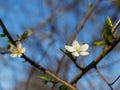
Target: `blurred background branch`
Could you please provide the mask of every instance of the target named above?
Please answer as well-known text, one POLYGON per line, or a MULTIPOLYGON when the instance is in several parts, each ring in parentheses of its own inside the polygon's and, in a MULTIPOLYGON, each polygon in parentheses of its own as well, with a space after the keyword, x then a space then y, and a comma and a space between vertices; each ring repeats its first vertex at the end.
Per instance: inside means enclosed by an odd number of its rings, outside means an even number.
MULTIPOLYGON (((113 25, 117 22, 120 18, 119 0, 28 0, 9 0, 3 1, 5 0, 0 0, 0 16, 9 30, 14 39, 16 39, 16 35, 21 35, 24 31, 28 30, 30 36, 26 40, 22 42, 24 47, 26 47, 26 54, 33 60, 54 73, 59 72, 57 75, 66 81, 69 82, 76 76, 79 71, 79 69, 70 61, 68 57, 64 56, 62 52, 59 49, 64 47, 65 44, 71 40, 73 34, 76 32, 75 37, 79 42, 84 43, 88 43, 90 46, 89 53, 91 54, 85 57, 80 56, 77 61, 78 64, 85 67, 91 63, 99 54, 103 47, 95 47, 92 43, 93 41, 100 40, 103 30, 103 24, 106 17, 108 16, 112 19, 113 25), (75 31, 80 24, 83 20, 86 22, 79 28, 80 32, 75 31), (88 14, 87 18, 88 19, 84 20, 86 16, 89 11, 90 15, 88 14), (94 7, 94 2, 97 2, 96 6, 94 7), (59 64, 59 70, 56 70, 59 64)), ((51 90, 52 85, 50 82, 46 85, 43 84, 42 80, 38 79, 37 77, 45 74, 39 71, 32 68, 29 64, 19 61, 19 58, 11 59, 8 54, 3 54, 5 55, 0 55, 0 67, 1 71, 0 78, 0 90, 25 90, 25 88, 29 90, 51 90), (31 75, 32 69, 33 73, 31 75)), ((103 75, 105 75, 109 81, 114 81, 120 74, 119 68, 120 64, 119 61, 120 59, 119 54, 120 48, 120 44, 119 44, 97 65, 103 75), (104 66, 104 69, 101 68, 104 66)), ((97 90, 98 88, 101 90, 109 90, 109 88, 98 76, 92 69, 86 74, 80 79, 79 78, 75 86, 83 90, 97 90)), ((0 45, 1 48, 6 48, 6 38, 2 39, 0 37, 0 42, 3 42, 0 45)), ((119 90, 119 80, 113 85, 114 90, 119 90)), ((54 90, 58 89, 61 84, 55 84, 54 90)), ((115 34, 119 34, 120 27, 117 27, 115 34)), ((1 33, 2 28, 0 28, 0 35, 1 33)))

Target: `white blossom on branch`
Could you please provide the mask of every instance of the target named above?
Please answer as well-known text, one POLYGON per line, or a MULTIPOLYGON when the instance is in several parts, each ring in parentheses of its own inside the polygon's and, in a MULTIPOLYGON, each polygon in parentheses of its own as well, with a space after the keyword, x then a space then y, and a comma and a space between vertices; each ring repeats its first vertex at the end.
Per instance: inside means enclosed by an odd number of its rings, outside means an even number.
POLYGON ((11 52, 10 56, 14 58, 17 57, 21 57, 22 55, 22 53, 24 53, 26 49, 21 47, 23 46, 22 45, 19 41, 19 44, 18 42, 16 46, 12 45, 11 44, 10 51, 11 52))
POLYGON ((89 46, 88 44, 82 44, 82 45, 77 42, 79 41, 75 40, 74 40, 72 44, 72 46, 66 45, 65 44, 65 48, 69 53, 70 51, 73 56, 79 56, 80 55, 85 56, 89 54, 86 50, 90 47, 89 46))

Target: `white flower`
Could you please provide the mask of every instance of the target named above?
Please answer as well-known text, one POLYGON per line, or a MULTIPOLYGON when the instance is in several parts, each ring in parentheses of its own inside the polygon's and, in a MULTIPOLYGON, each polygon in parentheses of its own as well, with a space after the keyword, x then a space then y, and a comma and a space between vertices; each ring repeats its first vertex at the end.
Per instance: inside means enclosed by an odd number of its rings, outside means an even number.
POLYGON ((70 53, 74 56, 78 56, 81 55, 85 56, 89 54, 86 50, 90 47, 89 46, 88 44, 83 44, 81 45, 77 42, 79 41, 74 40, 72 44, 72 46, 66 45, 65 44, 65 49, 70 52, 72 52, 70 53))
POLYGON ((24 53, 26 49, 24 48, 22 48, 22 44, 20 42, 16 44, 18 45, 17 46, 11 45, 10 52, 11 52, 10 56, 14 58, 15 57, 21 57, 22 55, 22 53, 24 53))

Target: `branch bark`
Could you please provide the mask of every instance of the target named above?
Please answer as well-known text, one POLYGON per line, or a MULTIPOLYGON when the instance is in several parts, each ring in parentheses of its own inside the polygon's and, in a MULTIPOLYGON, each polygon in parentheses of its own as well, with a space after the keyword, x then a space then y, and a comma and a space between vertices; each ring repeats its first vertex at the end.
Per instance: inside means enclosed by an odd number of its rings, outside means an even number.
MULTIPOLYGON (((80 78, 85 74, 91 69, 95 68, 98 63, 111 51, 113 50, 116 45, 120 42, 120 36, 119 34, 117 38, 116 36, 116 38, 113 42, 113 44, 109 45, 105 45, 103 49, 103 50, 98 57, 94 60, 82 71, 77 74, 70 82, 70 84, 72 84, 76 83, 79 79, 80 78)), ((114 26, 113 28, 114 28, 112 31, 115 31, 117 28, 120 24, 119 22, 118 24, 119 20, 114 26), (115 29, 115 30, 114 30, 114 29, 115 29)))
MULTIPOLYGON (((35 62, 29 58, 24 54, 22 54, 21 58, 23 58, 30 64, 39 70, 47 74, 59 82, 63 84, 69 88, 73 90, 77 90, 75 87, 61 79, 51 72, 46 69, 35 62)), ((7 29, 3 23, 1 19, 0 20, 0 24, 4 33, 11 42, 12 44, 16 46, 16 44, 14 40, 10 34, 9 33, 7 29)))

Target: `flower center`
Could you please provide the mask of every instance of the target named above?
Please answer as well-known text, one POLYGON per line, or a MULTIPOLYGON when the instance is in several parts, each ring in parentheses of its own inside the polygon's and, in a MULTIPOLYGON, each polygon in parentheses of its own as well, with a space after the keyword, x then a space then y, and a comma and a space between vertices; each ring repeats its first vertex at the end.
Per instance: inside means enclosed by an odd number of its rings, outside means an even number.
POLYGON ((80 53, 81 49, 80 51, 80 48, 76 48, 76 52, 79 53, 80 53))
POLYGON ((21 54, 21 50, 19 49, 17 49, 16 52, 18 55, 21 54))

